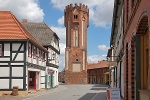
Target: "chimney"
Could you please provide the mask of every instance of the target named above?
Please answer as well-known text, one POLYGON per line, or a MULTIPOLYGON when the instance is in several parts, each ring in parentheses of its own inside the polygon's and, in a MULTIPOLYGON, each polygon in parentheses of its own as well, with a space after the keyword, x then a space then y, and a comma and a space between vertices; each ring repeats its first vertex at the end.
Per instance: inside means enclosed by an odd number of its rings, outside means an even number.
POLYGON ((23 23, 27 23, 27 19, 23 19, 22 22, 23 23))

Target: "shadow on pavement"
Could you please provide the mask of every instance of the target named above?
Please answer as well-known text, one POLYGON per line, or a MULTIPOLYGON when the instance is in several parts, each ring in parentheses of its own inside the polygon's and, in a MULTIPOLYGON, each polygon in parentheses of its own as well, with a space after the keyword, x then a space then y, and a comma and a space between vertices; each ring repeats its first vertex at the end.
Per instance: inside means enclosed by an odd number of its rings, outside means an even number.
POLYGON ((101 84, 94 84, 93 87, 109 87, 109 85, 101 84))
POLYGON ((86 94, 79 99, 77 100, 90 100, 98 93, 88 93, 86 94))
POLYGON ((89 90, 106 90, 106 88, 92 88, 89 90))
POLYGON ((107 100, 106 92, 99 92, 94 99, 91 100, 107 100))

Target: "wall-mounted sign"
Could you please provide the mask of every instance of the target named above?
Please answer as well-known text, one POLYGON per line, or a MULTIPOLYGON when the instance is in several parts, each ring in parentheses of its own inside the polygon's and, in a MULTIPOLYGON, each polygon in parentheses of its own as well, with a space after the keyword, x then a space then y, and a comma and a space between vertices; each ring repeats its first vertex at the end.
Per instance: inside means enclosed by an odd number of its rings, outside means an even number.
POLYGON ((112 66, 117 66, 117 62, 115 61, 109 61, 109 65, 112 66))
POLYGON ((118 88, 108 88, 106 92, 107 94, 107 100, 120 100, 120 89, 118 88))
POLYGON ((47 73, 49 74, 53 74, 54 72, 55 71, 51 69, 47 69, 47 73))

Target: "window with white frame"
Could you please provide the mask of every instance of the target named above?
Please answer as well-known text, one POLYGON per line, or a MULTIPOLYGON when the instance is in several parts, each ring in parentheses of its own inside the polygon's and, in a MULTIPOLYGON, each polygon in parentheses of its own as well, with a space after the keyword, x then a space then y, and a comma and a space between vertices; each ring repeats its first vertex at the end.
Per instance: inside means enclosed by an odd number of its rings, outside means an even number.
POLYGON ((42 61, 45 61, 45 52, 42 52, 42 61))
POLYGON ((33 46, 33 58, 36 58, 36 51, 37 51, 35 46, 33 46))
POLYGON ((75 27, 74 32, 74 47, 78 47, 78 29, 79 28, 75 27))
POLYGON ((29 44, 28 42, 28 57, 32 57, 31 46, 30 42, 29 44))

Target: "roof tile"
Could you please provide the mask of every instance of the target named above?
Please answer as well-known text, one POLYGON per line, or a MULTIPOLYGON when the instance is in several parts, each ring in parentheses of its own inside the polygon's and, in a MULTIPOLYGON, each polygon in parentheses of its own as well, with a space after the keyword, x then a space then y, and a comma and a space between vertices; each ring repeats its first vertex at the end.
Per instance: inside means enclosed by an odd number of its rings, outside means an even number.
POLYGON ((27 40, 28 39, 32 41, 37 44, 43 49, 46 50, 40 43, 40 42, 35 39, 24 27, 17 19, 10 11, 0 11, 0 40, 8 40, 6 39, 11 40, 9 39, 14 40, 18 40, 16 39, 21 40, 19 39, 23 40, 27 40))
POLYGON ((98 61, 98 63, 91 63, 87 65, 87 69, 91 69, 102 68, 109 67, 109 62, 105 61, 98 61))

